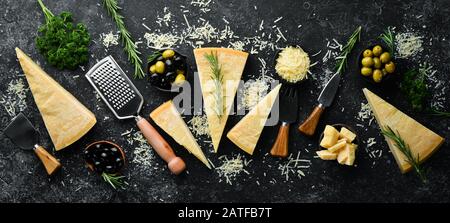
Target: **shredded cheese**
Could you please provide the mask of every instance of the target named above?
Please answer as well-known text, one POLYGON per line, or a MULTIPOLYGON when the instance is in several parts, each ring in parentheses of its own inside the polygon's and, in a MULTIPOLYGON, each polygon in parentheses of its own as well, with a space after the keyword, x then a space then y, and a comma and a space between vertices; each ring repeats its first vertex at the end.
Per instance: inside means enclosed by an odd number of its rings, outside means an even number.
POLYGON ((143 169, 147 169, 151 167, 153 165, 154 161, 154 154, 153 150, 146 140, 140 132, 136 132, 132 133, 126 132, 127 136, 127 140, 130 145, 134 145, 135 147, 133 154, 134 156, 131 162, 135 164, 137 164, 143 169))
POLYGON ((254 106, 256 106, 259 101, 266 96, 269 89, 270 82, 274 80, 273 79, 269 77, 265 78, 264 77, 260 77, 260 78, 254 80, 250 80, 244 83, 243 91, 242 95, 241 107, 247 110, 251 110, 254 106))
POLYGON ((221 160, 223 164, 215 169, 221 179, 218 181, 222 183, 223 179, 230 185, 233 185, 232 181, 236 179, 237 176, 243 172, 247 174, 251 174, 246 170, 244 169, 251 161, 252 160, 248 161, 245 159, 239 154, 237 156, 230 158, 229 158, 225 155, 219 157, 219 160, 221 160))
POLYGON ((309 70, 310 64, 310 60, 307 53, 303 51, 303 49, 299 47, 287 47, 280 52, 275 66, 276 71, 281 77, 289 82, 294 83, 302 80, 307 78, 307 74, 309 70))
POLYGON ((6 92, 6 94, 0 94, 0 103, 8 114, 9 116, 14 117, 20 112, 24 111, 27 107, 26 99, 29 89, 25 87, 25 85, 23 81, 23 79, 17 79, 9 82, 6 92))
POLYGON ((210 136, 210 134, 207 119, 206 115, 205 114, 201 116, 196 115, 192 117, 192 119, 188 121, 189 127, 190 129, 197 137, 202 136, 210 136))
POLYGON ((108 47, 118 45, 119 35, 117 34, 113 34, 112 31, 106 34, 104 33, 100 34, 100 38, 102 42, 102 43, 106 48, 110 48, 108 47))
POLYGON ((359 112, 358 113, 357 119, 360 121, 365 122, 367 119, 368 121, 368 125, 369 127, 372 123, 374 119, 374 116, 371 109, 369 104, 367 103, 361 103, 361 108, 359 112))
POLYGON ((399 33, 395 35, 396 49, 397 53, 396 57, 405 59, 408 58, 412 57, 423 51, 423 46, 422 48, 423 41, 423 37, 411 32, 407 32, 405 33, 399 33))
POLYGON ((283 164, 279 164, 279 165, 278 169, 281 170, 281 175, 285 177, 285 181, 289 181, 289 178, 290 174, 294 174, 300 179, 306 176, 304 171, 302 170, 308 169, 311 165, 311 161, 306 159, 300 159, 300 150, 297 154, 296 158, 295 158, 290 154, 287 161, 283 164))

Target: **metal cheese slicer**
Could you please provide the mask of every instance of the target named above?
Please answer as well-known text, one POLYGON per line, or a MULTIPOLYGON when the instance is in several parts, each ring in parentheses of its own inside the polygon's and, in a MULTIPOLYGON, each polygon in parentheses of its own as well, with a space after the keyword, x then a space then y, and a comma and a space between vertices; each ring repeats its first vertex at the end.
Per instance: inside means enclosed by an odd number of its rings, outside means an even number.
POLYGON ((149 143, 159 155, 162 158, 168 163, 168 166, 172 173, 177 174, 181 173, 185 168, 185 164, 183 160, 175 155, 171 147, 148 121, 140 116, 139 114, 143 104, 143 97, 134 85, 115 61, 112 56, 108 56, 100 61, 87 72, 86 77, 91 84, 103 100, 118 119, 126 119, 133 118, 135 119, 140 130, 149 143))

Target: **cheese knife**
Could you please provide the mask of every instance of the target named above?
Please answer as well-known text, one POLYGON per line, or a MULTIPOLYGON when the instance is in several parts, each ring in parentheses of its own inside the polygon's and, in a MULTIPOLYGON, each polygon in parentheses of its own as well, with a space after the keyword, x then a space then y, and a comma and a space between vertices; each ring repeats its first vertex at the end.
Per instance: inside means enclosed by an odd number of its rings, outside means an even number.
POLYGON ((300 132, 308 136, 314 135, 317 125, 323 112, 325 108, 330 106, 333 101, 339 86, 341 75, 337 71, 331 78, 328 82, 325 87, 320 94, 318 100, 318 105, 314 109, 309 116, 298 128, 300 132))
POLYGON ((4 134, 18 147, 23 150, 33 150, 42 162, 48 174, 51 175, 57 171, 61 166, 60 162, 49 153, 41 146, 38 144, 39 140, 39 134, 28 119, 21 113, 18 114, 4 130, 4 134))

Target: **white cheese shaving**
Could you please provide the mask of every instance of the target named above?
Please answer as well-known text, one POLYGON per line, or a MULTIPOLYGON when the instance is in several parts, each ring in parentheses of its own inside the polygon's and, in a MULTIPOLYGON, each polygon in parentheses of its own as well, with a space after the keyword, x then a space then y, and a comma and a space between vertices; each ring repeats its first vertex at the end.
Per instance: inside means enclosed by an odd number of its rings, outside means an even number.
POLYGON ((371 109, 369 104, 367 103, 361 103, 361 108, 359 112, 358 113, 357 119, 360 121, 365 122, 368 120, 368 125, 369 127, 372 123, 374 119, 374 116, 371 109))
POLYGON ((300 150, 297 154, 296 158, 293 158, 292 154, 290 154, 287 161, 283 164, 279 164, 279 165, 278 169, 281 170, 281 175, 285 177, 285 181, 289 181, 289 177, 291 173, 295 175, 299 178, 301 179, 301 178, 306 176, 304 170, 305 169, 309 168, 311 165, 311 161, 306 159, 300 159, 300 150))
POLYGON ((250 80, 244 83, 243 91, 242 95, 241 107, 247 110, 251 110, 254 106, 256 106, 259 101, 266 96, 269 89, 270 83, 273 79, 269 77, 265 78, 262 77, 254 80, 250 80))
POLYGON ((119 35, 117 34, 113 34, 112 31, 106 34, 104 33, 100 34, 100 40, 101 40, 103 45, 107 48, 111 47, 109 46, 114 46, 120 44, 118 43, 119 37, 119 35))
POLYGON ((188 121, 189 127, 193 134, 198 137, 201 136, 210 136, 209 128, 206 115, 205 114, 200 116, 197 115, 193 116, 191 120, 188 121))
POLYGON ((136 132, 132 133, 128 133, 127 138, 129 145, 131 145, 135 146, 133 153, 134 156, 131 162, 135 164, 137 164, 143 169, 147 169, 151 167, 153 165, 154 161, 154 154, 153 150, 146 140, 140 132, 136 132))
POLYGON ((410 58, 418 54, 418 53, 423 51, 423 46, 422 48, 423 41, 423 37, 411 32, 407 32, 405 33, 398 33, 395 35, 396 49, 397 52, 396 57, 406 59, 406 58, 410 58))
POLYGON ((168 33, 161 34, 159 35, 155 33, 145 33, 144 36, 144 40, 145 38, 147 42, 147 46, 150 48, 156 49, 173 48, 173 47, 179 40, 180 39, 176 36, 168 33))
POLYGON ((218 181, 220 182, 224 181, 222 180, 224 177, 225 182, 230 185, 234 184, 231 182, 236 179, 237 176, 243 172, 247 174, 251 174, 246 170, 244 169, 251 161, 252 160, 248 161, 239 154, 237 156, 229 158, 225 155, 219 157, 219 160, 221 160, 223 164, 215 169, 221 179, 218 181))
POLYGON ((29 89, 25 87, 25 85, 23 81, 23 79, 17 79, 9 82, 6 92, 6 94, 0 94, 0 103, 8 114, 9 116, 14 117, 20 112, 24 111, 27 107, 26 99, 29 89))

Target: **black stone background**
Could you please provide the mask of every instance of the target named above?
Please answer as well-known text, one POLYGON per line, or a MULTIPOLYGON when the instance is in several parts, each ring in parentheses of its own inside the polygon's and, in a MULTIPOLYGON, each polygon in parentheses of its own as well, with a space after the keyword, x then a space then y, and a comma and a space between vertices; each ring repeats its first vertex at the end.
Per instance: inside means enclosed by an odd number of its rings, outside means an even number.
MULTIPOLYGON (((54 177, 48 177, 43 167, 33 154, 16 149, 4 135, 0 133, 0 202, 7 202, 446 202, 450 201, 450 183, 449 146, 448 141, 426 163, 430 183, 423 185, 413 173, 401 174, 381 135, 376 123, 366 128, 355 127, 359 122, 355 118, 362 102, 366 102, 361 89, 366 86, 445 138, 450 139, 448 120, 413 112, 397 88, 374 87, 365 82, 358 76, 356 68, 356 56, 363 48, 365 43, 379 35, 388 26, 396 26, 399 31, 413 29, 425 37, 425 50, 415 60, 399 61, 399 71, 425 61, 434 65, 440 78, 448 85, 450 55, 449 21, 450 6, 448 1, 308 1, 285 0, 281 1, 217 0, 210 4, 211 12, 202 13, 188 1, 151 1, 119 0, 126 24, 135 39, 141 38, 146 31, 140 23, 144 22, 152 29, 158 26, 152 19, 167 6, 174 15, 174 19, 180 28, 183 24, 180 5, 185 5, 190 11, 188 18, 192 21, 199 16, 210 20, 214 26, 223 27, 222 17, 226 17, 237 36, 255 35, 253 30, 258 29, 261 19, 271 25, 277 17, 283 16, 283 20, 277 24, 283 31, 289 42, 298 44, 311 54, 322 50, 321 59, 326 49, 326 39, 336 38, 342 44, 359 24, 363 27, 361 43, 355 49, 333 105, 326 111, 319 125, 319 132, 326 124, 345 123, 356 128, 360 138, 376 137, 376 146, 384 151, 379 159, 370 159, 362 144, 357 154, 357 166, 352 168, 313 158, 317 146, 318 136, 307 138, 299 134, 293 127, 290 136, 290 152, 295 154, 301 150, 301 158, 312 159, 312 164, 302 179, 292 176, 286 183, 277 166, 286 161, 264 155, 269 151, 278 128, 266 127, 253 157, 249 157, 234 146, 224 136, 218 155, 208 152, 208 143, 200 142, 206 154, 216 165, 221 165, 217 156, 241 153, 252 161, 246 169, 250 174, 240 174, 231 186, 219 180, 218 174, 206 168, 172 140, 168 139, 178 155, 186 161, 189 174, 174 176, 170 174, 162 160, 156 156, 153 169, 143 170, 132 162, 123 170, 130 185, 124 190, 115 191, 84 166, 82 151, 86 145, 96 140, 111 140, 123 146, 130 161, 133 156, 133 149, 120 134, 136 126, 133 121, 117 121, 103 103, 97 100, 81 69, 74 71, 59 71, 48 65, 35 48, 34 40, 37 28, 45 21, 37 2, 28 0, 2 0, 0 4, 0 91, 5 92, 9 81, 16 78, 22 71, 16 59, 14 47, 20 47, 34 59, 40 62, 45 70, 63 86, 96 114, 98 123, 87 135, 73 145, 55 154, 64 167, 54 177), (269 183, 273 179, 277 180, 275 184, 269 183), (111 119, 102 120, 106 115, 111 119)), ((121 46, 112 46, 107 52, 99 40, 99 34, 117 30, 99 1, 45 1, 45 3, 55 14, 65 10, 73 12, 75 20, 86 22, 93 39, 90 50, 93 55, 85 70, 95 64, 96 60, 112 54, 130 76, 134 69, 128 62, 121 46)), ((146 100, 142 113, 147 117, 150 111, 175 95, 160 92, 143 80, 133 80, 146 100)), ((311 110, 320 91, 314 78, 302 85, 299 118, 304 119, 311 110)), ((51 150, 52 146, 30 91, 27 96, 28 107, 24 112, 40 131, 42 144, 51 150)), ((259 64, 255 56, 251 56, 243 79, 258 69, 259 64)), ((195 70, 191 46, 182 45, 177 48, 189 56, 189 64, 195 70)), ((5 128, 11 118, 0 105, 1 118, 0 129, 5 128)), ((312 69, 313 75, 322 75, 324 67, 332 69, 332 64, 319 64, 312 69)), ((271 63, 274 52, 258 56, 267 60, 273 74, 271 63)), ((241 117, 230 117, 226 130, 230 129, 241 117)), ((150 49, 141 44, 142 58, 151 53, 150 49)), ((228 46, 226 42, 220 44, 212 43, 208 45, 228 46)), ((445 106, 450 109, 448 101, 445 106)))

